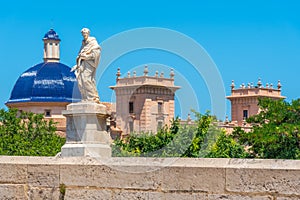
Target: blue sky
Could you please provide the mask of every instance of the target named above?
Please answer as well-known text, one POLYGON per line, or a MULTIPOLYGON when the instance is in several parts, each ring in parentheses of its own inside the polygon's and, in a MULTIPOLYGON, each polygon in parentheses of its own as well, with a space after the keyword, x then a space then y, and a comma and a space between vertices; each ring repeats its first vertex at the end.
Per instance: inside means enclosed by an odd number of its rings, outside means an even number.
MULTIPOLYGON (((258 78, 262 78, 263 84, 270 83, 276 84, 279 78, 283 84, 282 93, 289 100, 299 98, 300 50, 300 5, 299 1, 259 0, 222 0, 203 1, 199 0, 181 1, 164 1, 160 0, 144 1, 58 1, 11 1, 1 2, 0 22, 1 26, 0 48, 2 76, 0 80, 0 101, 1 107, 5 107, 4 103, 9 99, 11 90, 18 77, 26 70, 36 64, 42 62, 43 54, 43 47, 42 38, 51 27, 58 33, 61 39, 61 62, 70 66, 74 66, 76 56, 80 47, 81 37, 80 30, 84 27, 91 28, 91 35, 95 36, 100 44, 104 45, 108 49, 103 49, 103 59, 110 46, 105 45, 105 41, 107 41, 115 35, 129 30, 147 27, 157 27, 175 31, 184 35, 202 46, 215 64, 222 78, 226 95, 230 95, 230 88, 231 80, 235 80, 236 85, 251 82, 256 83, 258 78)), ((168 52, 155 49, 143 49, 122 55, 107 66, 102 76, 98 78, 98 88, 102 101, 110 101, 114 99, 112 93, 108 86, 115 84, 115 77, 116 69, 120 67, 123 75, 134 69, 141 71, 143 65, 150 63, 149 72, 154 76, 155 70, 163 71, 168 74, 168 66, 172 66, 177 74, 176 84, 185 86, 178 90, 176 110, 176 114, 185 118, 191 107, 202 112, 206 110, 214 110, 211 105, 212 100, 207 82, 195 70, 188 61, 179 56, 168 52), (180 91, 192 91, 197 105, 185 99, 191 97, 180 91)), ((226 113, 230 114, 230 102, 226 101, 226 113)), ((127 45, 123 42, 120 46, 127 45)), ((174 41, 175 46, 178 41, 174 41)))

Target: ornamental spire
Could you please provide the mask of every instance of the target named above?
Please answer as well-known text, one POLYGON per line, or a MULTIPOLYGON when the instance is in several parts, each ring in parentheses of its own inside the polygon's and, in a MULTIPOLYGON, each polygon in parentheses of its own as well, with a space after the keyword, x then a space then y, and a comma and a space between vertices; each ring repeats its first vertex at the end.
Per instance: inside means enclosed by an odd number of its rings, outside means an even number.
POLYGON ((59 45, 60 41, 58 34, 52 29, 50 29, 45 35, 43 39, 44 43, 44 62, 59 62, 60 58, 60 49, 59 45))

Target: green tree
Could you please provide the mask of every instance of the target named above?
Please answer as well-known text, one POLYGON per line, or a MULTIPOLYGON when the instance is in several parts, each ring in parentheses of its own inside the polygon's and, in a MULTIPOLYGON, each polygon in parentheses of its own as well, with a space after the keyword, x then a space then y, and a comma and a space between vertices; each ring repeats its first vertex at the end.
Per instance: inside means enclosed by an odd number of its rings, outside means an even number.
POLYGON ((113 156, 136 156, 159 157, 204 157, 208 153, 210 148, 215 141, 217 137, 222 131, 218 129, 213 124, 215 117, 211 116, 208 111, 206 114, 202 115, 199 113, 195 112, 196 117, 195 126, 186 125, 184 126, 180 126, 178 118, 173 121, 170 128, 165 127, 159 131, 155 134, 151 133, 133 134, 129 136, 124 140, 115 140, 113 147, 113 156))
POLYGON ((54 123, 52 120, 48 121, 44 120, 43 115, 24 112, 19 113, 16 109, 10 109, 7 111, 1 108, 0 113, 0 155, 7 155, 30 156, 53 156, 57 154, 61 150, 61 146, 65 143, 65 139, 60 137, 55 134, 56 128, 54 123))
POLYGON ((209 153, 208 153, 206 157, 213 158, 250 158, 251 156, 247 151, 246 153, 245 147, 239 143, 239 141, 232 136, 234 135, 225 135, 227 134, 223 131, 219 136, 217 140, 212 146, 209 153))
POLYGON ((160 156, 161 154, 161 149, 172 140, 177 133, 179 129, 179 119, 177 118, 172 121, 170 129, 169 129, 165 126, 155 134, 151 133, 132 133, 126 138, 122 140, 123 139, 118 139, 114 141, 112 148, 112 152, 114 156, 148 156, 146 157, 160 156))
POLYGON ((289 103, 283 100, 275 100, 264 98, 259 100, 259 104, 261 111, 260 113, 249 118, 247 121, 248 122, 253 124, 253 131, 246 133, 238 128, 234 133, 236 137, 239 137, 239 141, 245 145, 250 147, 249 150, 253 157, 261 158, 296 159, 300 159, 300 144, 299 142, 300 136, 299 132, 300 128, 300 99, 292 101, 293 102, 289 103))

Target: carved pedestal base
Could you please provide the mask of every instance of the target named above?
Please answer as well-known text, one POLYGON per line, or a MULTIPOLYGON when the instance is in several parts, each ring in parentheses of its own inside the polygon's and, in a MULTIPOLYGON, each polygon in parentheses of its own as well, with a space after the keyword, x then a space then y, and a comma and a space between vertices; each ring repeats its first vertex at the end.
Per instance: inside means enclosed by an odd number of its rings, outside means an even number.
POLYGON ((103 157, 111 157, 111 146, 110 148, 111 139, 109 135, 106 130, 106 120, 108 116, 105 105, 88 102, 80 102, 78 103, 72 103, 67 106, 67 110, 63 111, 63 115, 67 117, 66 138, 66 144, 62 147, 61 152, 62 157, 80 156, 103 157))

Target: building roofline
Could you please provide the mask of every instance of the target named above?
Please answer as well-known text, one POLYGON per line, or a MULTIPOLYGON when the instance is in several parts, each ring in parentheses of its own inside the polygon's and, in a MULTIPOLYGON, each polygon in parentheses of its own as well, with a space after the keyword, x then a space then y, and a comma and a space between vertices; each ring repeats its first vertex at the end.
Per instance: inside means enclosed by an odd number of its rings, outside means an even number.
POLYGON ((255 87, 251 88, 240 88, 230 90, 232 91, 238 91, 253 90, 268 90, 277 91, 281 91, 281 89, 272 88, 258 87, 255 87))
POLYGON ((182 88, 179 86, 170 86, 155 84, 135 84, 133 85, 125 85, 117 86, 119 85, 113 86, 109 86, 109 88, 114 90, 115 89, 120 89, 133 88, 137 88, 145 86, 158 87, 172 89, 177 89, 175 90, 182 88))
POLYGON ((5 105, 9 108, 27 107, 37 106, 41 106, 45 107, 45 104, 47 104, 47 106, 65 106, 69 104, 71 102, 17 102, 13 103, 5 103, 5 105))
POLYGON ((257 94, 259 95, 243 95, 239 96, 241 95, 231 96, 226 96, 227 99, 243 98, 254 97, 259 97, 257 98, 262 97, 270 98, 281 99, 286 99, 286 97, 284 96, 275 96, 261 95, 257 94))

